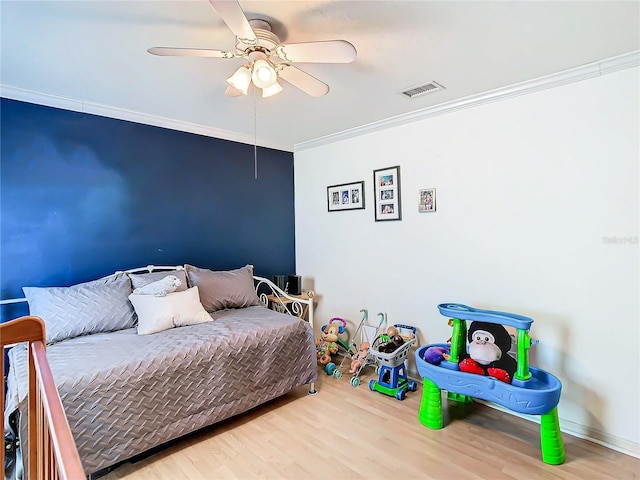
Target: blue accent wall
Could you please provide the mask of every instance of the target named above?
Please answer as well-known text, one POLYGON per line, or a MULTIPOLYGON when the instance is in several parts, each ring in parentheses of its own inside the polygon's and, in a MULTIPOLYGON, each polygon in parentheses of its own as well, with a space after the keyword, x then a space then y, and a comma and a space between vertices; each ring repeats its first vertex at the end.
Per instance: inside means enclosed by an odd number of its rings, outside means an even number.
MULTIPOLYGON (((258 147, 258 179, 254 179, 254 146, 177 131, 9 100, 1 99, 0 197, 1 246, 0 259, 1 299, 22 297, 21 286, 65 286, 98 278, 118 270, 150 265, 189 264, 221 271, 253 263, 257 275, 295 274, 293 153, 258 147)), ((6 320, 27 312, 26 306, 3 306, 1 319, 6 320)))

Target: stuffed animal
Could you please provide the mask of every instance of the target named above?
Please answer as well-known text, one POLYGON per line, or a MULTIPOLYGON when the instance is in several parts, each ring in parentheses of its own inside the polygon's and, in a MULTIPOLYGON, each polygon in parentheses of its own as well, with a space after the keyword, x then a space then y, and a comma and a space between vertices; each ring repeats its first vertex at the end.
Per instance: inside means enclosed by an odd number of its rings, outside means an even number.
POLYGON ((450 347, 448 344, 447 347, 435 346, 427 348, 423 355, 424 360, 431 364, 435 365, 439 365, 444 360, 448 360, 450 357, 450 347))
POLYGON ((389 341, 385 342, 378 346, 378 351, 385 353, 392 353, 405 343, 404 339, 401 335, 397 334, 390 337, 389 341))
POLYGON ((370 346, 369 342, 362 342, 359 350, 352 358, 349 372, 354 375, 358 369, 363 365, 368 355, 370 346))
POLYGON ((322 326, 320 338, 316 338, 315 342, 316 346, 316 354, 318 361, 321 365, 327 365, 331 360, 332 355, 338 352, 338 336, 344 332, 346 327, 346 323, 343 319, 337 318, 332 318, 329 324, 322 326))
POLYGON ((506 383, 510 383, 517 368, 517 361, 508 354, 511 347, 511 337, 507 331, 502 325, 485 322, 474 321, 470 325, 468 333, 469 353, 459 363, 460 370, 465 372, 491 376, 506 383))
POLYGON ((135 289, 132 293, 140 295, 153 295, 157 297, 162 297, 175 291, 182 283, 180 279, 173 275, 169 275, 159 280, 135 289))

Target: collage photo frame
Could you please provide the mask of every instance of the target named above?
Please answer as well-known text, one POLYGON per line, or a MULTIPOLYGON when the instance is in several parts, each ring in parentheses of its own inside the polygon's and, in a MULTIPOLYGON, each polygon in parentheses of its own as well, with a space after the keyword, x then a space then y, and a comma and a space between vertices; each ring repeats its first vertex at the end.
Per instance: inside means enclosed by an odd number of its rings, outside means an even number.
POLYGON ((364 209, 365 207, 364 188, 364 181, 350 183, 330 186, 327 187, 327 194, 328 210, 329 212, 349 210, 364 209))
POLYGON ((400 166, 395 166, 374 170, 373 174, 375 207, 375 221, 389 221, 402 219, 401 204, 400 173, 400 166))

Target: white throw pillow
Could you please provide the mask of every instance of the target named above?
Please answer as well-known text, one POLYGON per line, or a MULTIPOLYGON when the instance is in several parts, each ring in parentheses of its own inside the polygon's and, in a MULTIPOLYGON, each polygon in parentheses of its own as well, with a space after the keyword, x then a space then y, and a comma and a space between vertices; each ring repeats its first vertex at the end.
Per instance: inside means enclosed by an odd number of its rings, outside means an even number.
POLYGON ((201 304, 199 296, 198 287, 195 286, 184 291, 171 293, 163 297, 157 297, 148 295, 132 294, 128 296, 138 316, 137 333, 141 335, 157 333, 177 326, 184 326, 208 322, 213 320, 201 304))

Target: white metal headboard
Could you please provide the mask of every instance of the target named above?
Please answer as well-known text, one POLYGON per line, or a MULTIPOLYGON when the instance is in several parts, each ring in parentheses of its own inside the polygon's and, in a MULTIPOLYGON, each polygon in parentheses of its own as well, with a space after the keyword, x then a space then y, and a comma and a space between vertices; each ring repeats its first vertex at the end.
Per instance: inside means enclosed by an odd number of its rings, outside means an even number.
POLYGON ((141 273, 143 272, 147 273, 151 273, 155 271, 178 270, 185 270, 184 266, 180 265, 176 266, 163 266, 147 265, 149 266, 131 269, 123 271, 116 271, 115 274, 124 273, 141 273))
MULTIPOLYGON (((261 285, 267 286, 280 304, 286 308, 284 304, 289 304, 292 312, 295 316, 301 316, 303 309, 303 305, 307 305, 308 309, 309 324, 313 327, 313 303, 314 291, 307 291, 308 299, 295 297, 282 290, 271 281, 266 278, 253 275, 253 278, 256 283, 256 294, 261 285), (289 300, 285 303, 282 299, 289 300)), ((184 265, 170 266, 164 266, 148 265, 145 267, 140 267, 121 271, 117 271, 111 275, 116 275, 122 273, 152 273, 155 271, 168 271, 177 270, 175 271, 185 270, 184 265)), ((0 300, 0 305, 12 304, 26 302, 27 298, 17 298, 0 300)), ((268 304, 267 295, 263 294, 258 294, 260 299, 265 305, 268 304)))
MULTIPOLYGON (((111 275, 116 275, 122 273, 142 273, 140 272, 152 273, 153 271, 174 270, 184 270, 184 266, 181 265, 177 266, 161 266, 149 265, 145 267, 141 267, 123 271, 117 271, 111 275)), ((28 300, 22 296, 21 298, 17 298, 0 300, 0 305, 19 303, 25 302, 28 300)))

